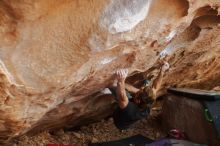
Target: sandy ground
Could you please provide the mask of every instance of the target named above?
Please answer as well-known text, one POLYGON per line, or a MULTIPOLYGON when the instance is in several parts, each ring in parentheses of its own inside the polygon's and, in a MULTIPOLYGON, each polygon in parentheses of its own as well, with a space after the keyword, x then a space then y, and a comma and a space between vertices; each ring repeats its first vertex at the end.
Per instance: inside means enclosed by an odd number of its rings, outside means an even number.
POLYGON ((144 119, 134 124, 132 128, 126 131, 121 132, 114 126, 112 118, 109 118, 96 123, 81 127, 76 130, 70 131, 65 131, 61 129, 55 132, 51 132, 45 131, 36 135, 31 137, 25 136, 19 138, 15 140, 6 146, 44 146, 47 144, 78 144, 82 145, 83 144, 87 144, 91 142, 102 142, 107 141, 116 140, 134 135, 139 134, 141 134, 149 138, 156 139, 164 136, 164 133, 158 128, 160 124, 158 119, 144 119))

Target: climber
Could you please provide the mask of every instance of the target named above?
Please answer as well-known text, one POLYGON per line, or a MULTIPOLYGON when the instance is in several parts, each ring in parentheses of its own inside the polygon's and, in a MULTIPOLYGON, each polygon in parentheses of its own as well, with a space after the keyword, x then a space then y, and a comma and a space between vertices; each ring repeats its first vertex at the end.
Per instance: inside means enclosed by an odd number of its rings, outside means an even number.
MULTIPOLYGON (((115 94, 117 98, 116 99, 118 103, 118 107, 116 109, 113 114, 114 123, 117 128, 121 130, 125 130, 129 128, 132 124, 141 119, 149 115, 150 110, 148 109, 150 108, 142 109, 138 107, 140 106, 138 106, 141 102, 141 97, 139 96, 140 97, 135 96, 132 102, 128 100, 132 98, 129 92, 138 95, 142 95, 139 93, 144 91, 145 90, 140 90, 136 88, 131 85, 125 83, 125 80, 128 74, 128 70, 126 69, 121 69, 116 72, 117 86, 115 90, 109 89, 112 91, 113 95, 115 94)), ((153 81, 152 88, 152 96, 156 96, 156 93, 160 87, 162 80, 163 73, 169 68, 169 64, 168 63, 164 63, 160 70, 158 77, 153 81)))

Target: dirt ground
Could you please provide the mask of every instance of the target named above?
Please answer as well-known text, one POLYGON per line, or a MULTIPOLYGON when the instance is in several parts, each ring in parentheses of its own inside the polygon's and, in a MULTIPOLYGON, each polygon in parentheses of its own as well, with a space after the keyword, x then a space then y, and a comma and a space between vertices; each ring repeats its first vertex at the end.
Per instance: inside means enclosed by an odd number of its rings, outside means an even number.
POLYGON ((158 128, 160 124, 158 118, 155 123, 155 119, 144 119, 134 124, 132 128, 126 131, 121 132, 114 126, 112 117, 99 122, 91 124, 86 126, 80 127, 76 130, 70 131, 68 131, 61 129, 55 132, 51 132, 45 131, 36 135, 31 137, 25 136, 19 138, 15 140, 6 146, 44 146, 47 144, 78 144, 82 145, 83 144, 87 144, 91 142, 102 142, 107 141, 116 140, 134 135, 138 134, 142 134, 142 135, 152 139, 156 139, 165 136, 165 134, 158 128))

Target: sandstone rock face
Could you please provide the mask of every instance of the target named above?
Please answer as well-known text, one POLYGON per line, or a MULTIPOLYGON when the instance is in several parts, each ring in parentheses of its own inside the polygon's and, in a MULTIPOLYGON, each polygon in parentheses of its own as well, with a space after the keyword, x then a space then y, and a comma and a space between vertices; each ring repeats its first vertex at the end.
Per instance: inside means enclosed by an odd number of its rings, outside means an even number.
POLYGON ((103 89, 112 84, 114 72, 119 68, 129 68, 130 75, 139 72, 144 72, 154 65, 158 58, 168 55, 171 68, 164 77, 163 88, 173 85, 211 89, 220 84, 220 65, 219 61, 220 51, 220 19, 219 12, 220 0, 137 0, 37 0, 21 0, 17 1, 11 0, 0 0, 0 92, 0 143, 27 132, 32 133, 41 130, 73 126, 102 118, 111 113, 113 98, 104 95, 103 89))

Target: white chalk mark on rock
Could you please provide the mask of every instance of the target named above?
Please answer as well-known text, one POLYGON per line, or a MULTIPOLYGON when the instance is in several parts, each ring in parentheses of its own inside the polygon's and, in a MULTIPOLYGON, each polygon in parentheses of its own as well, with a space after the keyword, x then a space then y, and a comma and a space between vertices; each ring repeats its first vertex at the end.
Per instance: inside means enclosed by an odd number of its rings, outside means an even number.
POLYGON ((102 14, 100 25, 104 28, 107 29, 110 33, 114 34, 122 32, 129 31, 133 28, 139 23, 145 19, 149 11, 151 0, 113 0, 115 1, 111 1, 110 5, 108 6, 104 12, 103 16, 102 14))
POLYGON ((173 39, 173 38, 176 34, 176 30, 173 30, 173 32, 172 30, 166 38, 167 43, 168 42, 173 39))
POLYGON ((103 50, 104 49, 103 42, 103 41, 98 35, 94 34, 93 34, 88 41, 90 47, 92 52, 99 52, 103 50))
POLYGON ((11 74, 11 72, 10 74, 7 68, 6 69, 4 62, 3 64, 2 60, 0 60, 0 68, 1 72, 5 74, 8 80, 11 84, 13 84, 17 85, 15 81, 15 80, 11 74))
POLYGON ((101 64, 104 64, 102 65, 107 64, 111 62, 117 58, 118 57, 108 57, 106 58, 105 58, 101 60, 101 64))
POLYGON ((185 47, 185 44, 174 44, 176 45, 171 44, 169 45, 162 51, 161 51, 159 56, 161 57, 159 58, 162 58, 166 56, 172 55, 177 49, 185 47))

